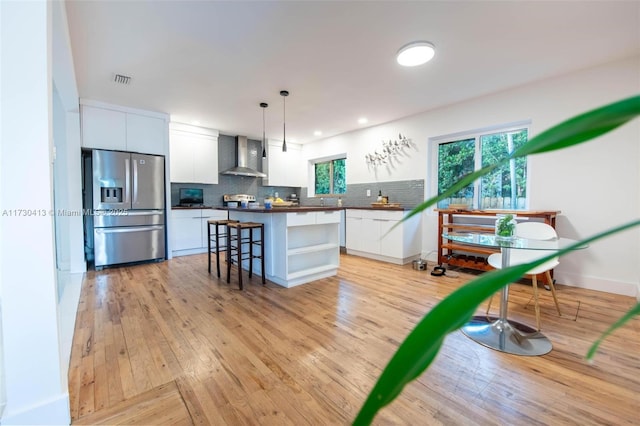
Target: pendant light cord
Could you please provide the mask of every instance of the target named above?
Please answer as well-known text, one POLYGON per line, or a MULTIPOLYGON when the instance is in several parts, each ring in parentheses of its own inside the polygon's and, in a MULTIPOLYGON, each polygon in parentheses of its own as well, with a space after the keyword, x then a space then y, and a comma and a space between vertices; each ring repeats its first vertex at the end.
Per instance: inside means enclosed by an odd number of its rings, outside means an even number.
POLYGON ((266 129, 265 120, 265 110, 268 106, 268 104, 266 103, 260 103, 260 107, 262 107, 263 111, 263 130, 262 151, 262 159, 266 158, 266 132, 265 127, 266 129))
POLYGON ((287 152, 286 141, 286 97, 283 97, 283 149, 282 147, 283 152, 287 152))
POLYGON ((266 143, 265 134, 265 108, 263 108, 263 146, 262 157, 265 158, 266 158, 266 152, 265 147, 266 143))
POLYGON ((287 152, 286 139, 286 98, 289 94, 289 92, 285 90, 281 91, 280 90, 280 94, 283 98, 283 143, 282 150, 283 152, 287 152))

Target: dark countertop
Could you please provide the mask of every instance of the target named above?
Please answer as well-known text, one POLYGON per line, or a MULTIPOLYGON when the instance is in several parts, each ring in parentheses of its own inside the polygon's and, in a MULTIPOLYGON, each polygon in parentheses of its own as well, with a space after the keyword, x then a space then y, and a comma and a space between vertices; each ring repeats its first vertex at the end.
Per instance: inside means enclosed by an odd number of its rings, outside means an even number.
POLYGON ((274 207, 271 209, 265 209, 264 207, 256 208, 231 208, 223 206, 195 206, 191 207, 179 206, 172 206, 171 209, 181 210, 198 209, 212 209, 234 211, 245 211, 263 213, 276 213, 297 212, 320 211, 330 211, 350 209, 367 210, 399 211, 408 211, 412 209, 408 207, 353 207, 345 206, 341 207, 333 206, 308 206, 286 207, 274 207))
POLYGON ((171 209, 177 209, 175 210, 181 209, 179 210, 198 209, 223 209, 223 207, 221 206, 193 206, 189 207, 185 206, 171 206, 171 209))
POLYGON ((413 208, 405 207, 374 207, 370 206, 372 207, 343 207, 347 209, 368 210, 375 210, 380 211, 378 210, 387 211, 408 211, 412 209, 413 208))
POLYGON ((301 206, 295 207, 274 207, 270 209, 267 209, 263 207, 257 208, 235 208, 223 207, 219 209, 226 210, 236 212, 259 213, 281 213, 302 212, 325 211, 339 211, 344 209, 344 207, 333 207, 311 206, 301 206))

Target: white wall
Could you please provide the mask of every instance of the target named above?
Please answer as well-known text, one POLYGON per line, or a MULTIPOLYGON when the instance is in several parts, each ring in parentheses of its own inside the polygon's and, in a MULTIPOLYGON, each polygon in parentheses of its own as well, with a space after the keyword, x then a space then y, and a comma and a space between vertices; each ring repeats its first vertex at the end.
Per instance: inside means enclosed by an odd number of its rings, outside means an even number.
POLYGON ((56 278, 58 302, 57 317, 59 340, 60 377, 63 391, 68 393, 68 373, 75 322, 82 280, 86 267, 84 251, 83 218, 78 214, 82 209, 81 161, 79 104, 64 2, 51 2, 52 25, 51 39, 52 47, 51 64, 54 89, 53 98, 53 120, 52 125, 56 152, 53 164, 54 172, 55 238, 56 242, 57 272, 56 278), (60 213, 64 211, 72 214, 60 213))
MULTIPOLYGON (((52 16, 52 76, 55 88, 54 117, 53 125, 56 150, 55 169, 55 189, 57 208, 76 212, 82 210, 82 200, 80 146, 80 126, 79 103, 65 7, 63 2, 51 2, 52 16)), ((56 234, 58 247, 65 251, 65 263, 61 269, 74 273, 86 272, 86 264, 84 260, 84 240, 81 216, 57 216, 56 220, 61 222, 63 227, 68 232, 56 234)))
MULTIPOLYGON (((602 105, 640 93, 640 56, 524 86, 405 118, 396 121, 304 145, 303 156, 308 159, 337 152, 347 152, 347 183, 356 183, 418 179, 425 179, 425 198, 436 193, 436 171, 433 167, 434 158, 430 153, 429 138, 491 126, 531 119, 532 136, 572 116, 602 105), (407 152, 396 169, 378 168, 377 173, 366 167, 364 155, 381 147, 381 139, 396 139, 398 132, 411 138, 416 145, 415 150, 407 152)), ((571 238, 586 237, 612 226, 640 217, 640 118, 589 143, 563 151, 530 157, 530 210, 562 210, 557 225, 559 235, 571 238)), ((588 249, 565 256, 556 270, 556 277, 559 283, 636 296, 640 279, 640 230, 636 229, 594 244, 588 249)), ((431 211, 424 214, 423 253, 436 250, 437 216, 431 211)))
POLYGON ((62 379, 58 327, 53 218, 50 211, 53 207, 52 139, 52 78, 51 59, 52 3, 43 1, 27 2, 0 2, 0 57, 2 65, 0 69, 0 120, 2 144, 0 148, 0 212, 10 212, 0 217, 0 292, 2 299, 2 346, 7 404, 2 415, 2 424, 70 424, 67 388, 62 379), (32 211, 33 215, 23 216, 14 213, 32 211))

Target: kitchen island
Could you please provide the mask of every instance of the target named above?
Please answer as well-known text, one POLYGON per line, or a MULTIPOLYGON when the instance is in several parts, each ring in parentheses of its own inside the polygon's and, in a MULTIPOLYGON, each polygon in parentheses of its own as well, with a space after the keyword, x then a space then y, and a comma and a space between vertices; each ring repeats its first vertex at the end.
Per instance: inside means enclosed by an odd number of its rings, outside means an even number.
MULTIPOLYGON (((246 222, 255 222, 265 224, 265 273, 268 280, 287 288, 336 275, 339 264, 340 248, 339 231, 341 207, 275 207, 271 209, 259 208, 228 208, 229 218, 246 222)), ((244 261, 243 267, 248 270, 248 261, 244 261)), ((261 261, 256 259, 256 263, 261 261)))

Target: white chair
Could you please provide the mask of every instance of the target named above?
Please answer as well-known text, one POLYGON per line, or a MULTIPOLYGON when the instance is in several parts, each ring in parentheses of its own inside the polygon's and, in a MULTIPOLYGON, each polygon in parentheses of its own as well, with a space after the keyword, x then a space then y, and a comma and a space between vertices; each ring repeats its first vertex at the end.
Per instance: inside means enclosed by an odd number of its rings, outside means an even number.
MULTIPOLYGON (((540 313, 538 301, 538 292, 536 275, 543 273, 548 281, 559 316, 561 316, 560 308, 558 302, 554 285, 549 271, 554 268, 559 264, 558 257, 546 262, 539 266, 528 271, 526 275, 531 277, 535 303, 535 309, 537 329, 540 330, 540 313)), ((547 240, 557 238, 557 234, 554 228, 547 224, 542 222, 523 222, 516 225, 516 236, 523 238, 541 240, 547 240)), ((547 250, 531 250, 511 249, 510 256, 510 266, 527 263, 553 253, 553 251, 547 250)), ((487 260, 490 265, 497 269, 502 269, 502 257, 501 253, 496 253, 489 256, 487 260)), ((491 306, 492 298, 491 297, 487 310, 487 316, 491 306)))

